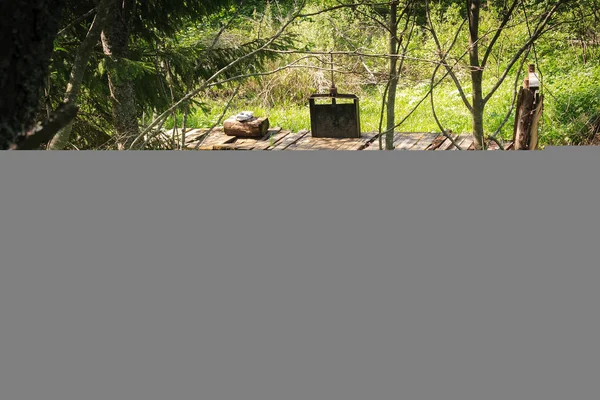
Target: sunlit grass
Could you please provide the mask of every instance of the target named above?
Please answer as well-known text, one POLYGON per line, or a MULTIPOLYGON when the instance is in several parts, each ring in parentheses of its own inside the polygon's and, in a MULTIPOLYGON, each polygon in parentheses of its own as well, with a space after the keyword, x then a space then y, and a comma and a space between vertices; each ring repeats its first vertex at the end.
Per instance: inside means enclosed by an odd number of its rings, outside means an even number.
MULTIPOLYGON (((600 104, 596 82, 600 74, 600 65, 591 65, 584 67, 580 67, 579 84, 573 87, 571 74, 557 74, 547 79, 544 117, 540 126, 540 146, 574 144, 585 130, 588 119, 600 114, 600 104)), ((404 120, 395 131, 404 132, 439 132, 440 130, 433 116, 430 99, 427 95, 429 88, 429 81, 425 81, 415 84, 399 84, 396 100, 396 124, 404 120)), ((246 97, 234 100, 223 117, 227 118, 241 111, 250 110, 258 116, 267 116, 271 127, 278 126, 288 130, 297 131, 310 128, 310 116, 308 101, 295 103, 281 99, 269 108, 259 98, 246 97)), ((457 89, 452 82, 445 82, 434 90, 436 113, 442 125, 456 133, 471 132, 471 115, 462 100, 457 89)), ((500 137, 511 140, 514 123, 514 108, 511 112, 515 77, 508 78, 486 105, 484 117, 485 130, 487 135, 495 133, 511 111, 500 133, 500 137)), ((361 127, 363 132, 379 132, 382 98, 382 88, 371 87, 357 90, 360 101, 361 127)), ((209 127, 218 122, 227 100, 205 100, 203 109, 198 108, 189 115, 187 126, 191 128, 209 127)), ((495 83, 492 77, 483 83, 486 91, 495 83)), ((470 100, 470 89, 467 83, 464 88, 466 96, 470 100)), ((172 128, 172 119, 164 126, 172 128)), ((177 120, 181 125, 181 114, 177 120)), ((386 130, 384 119, 382 129, 386 130)))
MULTIPOLYGON (((539 133, 541 146, 577 143, 589 127, 590 121, 600 116, 600 92, 597 83, 600 79, 600 64, 597 50, 590 49, 590 59, 584 64, 580 50, 568 44, 569 32, 555 31, 538 40, 535 57, 531 54, 520 72, 516 71, 518 63, 486 105, 484 113, 484 128, 486 136, 498 132, 503 139, 512 139, 515 111, 512 107, 516 80, 518 90, 524 77, 527 63, 536 63, 538 72, 543 75, 545 92, 544 113, 539 133)), ((327 88, 330 83, 329 71, 322 71, 303 67, 283 70, 275 74, 244 81, 241 85, 239 95, 223 115, 223 109, 233 91, 232 87, 220 87, 200 98, 205 107, 193 110, 188 119, 188 128, 209 127, 241 111, 250 110, 258 116, 268 116, 271 125, 294 131, 311 128, 308 101, 310 94, 327 88)), ((437 58, 436 47, 427 35, 416 32, 408 54, 417 58, 413 61, 407 60, 404 64, 396 98, 395 117, 398 132, 439 132, 440 128, 435 120, 428 93, 434 66, 416 60, 437 58)), ((372 54, 383 54, 387 52, 386 32, 365 36, 364 24, 357 24, 353 16, 341 10, 330 15, 317 15, 289 28, 298 49, 318 50, 344 48, 346 41, 372 54), (331 16, 344 31, 344 40, 339 40, 337 30, 332 28, 331 16)), ((367 59, 361 61, 370 76, 355 65, 356 58, 339 56, 334 61, 339 70, 353 71, 335 74, 335 82, 340 92, 357 94, 360 100, 361 129, 364 133, 385 130, 386 123, 380 121, 383 95, 388 68, 385 60, 367 59)), ((443 128, 458 133, 472 132, 472 117, 453 82, 447 79, 433 90, 435 111, 443 128)), ((484 96, 493 88, 526 34, 526 25, 514 24, 506 30, 497 44, 484 71, 484 96)), ((443 43, 454 40, 455 26, 463 19, 458 5, 444 11, 438 32, 443 43)), ((465 96, 471 102, 470 74, 465 65, 466 59, 459 59, 454 72, 463 85, 465 96)), ((265 70, 274 70, 295 60, 295 55, 284 55, 267 65, 265 70)), ((480 22, 483 30, 497 25, 496 14, 485 12, 480 22)), ((308 66, 329 68, 328 64, 315 60, 307 61, 308 66)), ((308 6, 307 11, 318 11, 323 5, 314 3, 308 6)), ((459 38, 457 48, 468 41, 464 35, 459 38)), ((172 121, 168 121, 165 127, 172 127, 172 121)), ((177 120, 181 125, 181 114, 177 120)))
MULTIPOLYGON (((430 85, 425 82, 420 85, 399 87, 396 99, 396 124, 402 123, 395 130, 405 132, 438 132, 439 128, 433 116, 430 99, 427 95, 430 85)), ((270 126, 277 126, 294 131, 310 128, 310 115, 307 98, 305 104, 279 102, 272 107, 266 107, 258 101, 237 99, 224 114, 223 120, 242 111, 251 110, 257 116, 265 116, 269 118, 270 126)), ((455 132, 469 132, 471 128, 470 114, 461 99, 456 88, 451 83, 436 88, 434 95, 437 115, 444 127, 455 132)), ((361 126, 363 132, 379 132, 382 102, 381 93, 377 90, 372 88, 363 90, 359 93, 361 126)), ((224 110, 225 101, 208 100, 205 104, 205 109, 197 109, 189 115, 187 125, 191 128, 209 127, 217 123, 224 110)), ((509 89, 497 95, 489 104, 486 113, 489 130, 495 130, 504 118, 512 100, 509 89)), ((172 128, 172 119, 165 125, 172 128)), ((385 130, 385 118, 381 129, 385 130)), ((178 116, 179 124, 182 116, 178 116)))

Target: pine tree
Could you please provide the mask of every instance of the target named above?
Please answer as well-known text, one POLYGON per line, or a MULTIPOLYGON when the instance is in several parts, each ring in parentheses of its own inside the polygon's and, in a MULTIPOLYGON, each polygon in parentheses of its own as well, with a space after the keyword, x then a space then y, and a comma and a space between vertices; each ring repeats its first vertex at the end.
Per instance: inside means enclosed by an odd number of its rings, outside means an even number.
POLYGON ((58 31, 61 12, 64 5, 64 0, 1 0, 0 5, 0 45, 2 49, 2 57, 0 61, 0 149, 6 149, 16 142, 18 137, 33 126, 37 112, 43 88, 48 75, 48 68, 53 49, 53 43, 58 31))

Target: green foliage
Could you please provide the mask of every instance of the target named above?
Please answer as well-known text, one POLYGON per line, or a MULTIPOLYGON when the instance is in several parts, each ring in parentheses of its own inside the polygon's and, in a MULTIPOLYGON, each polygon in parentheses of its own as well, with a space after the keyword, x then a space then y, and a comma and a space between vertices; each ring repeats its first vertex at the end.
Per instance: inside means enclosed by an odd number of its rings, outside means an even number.
MULTIPOLYGON (((129 43, 129 54, 127 58, 111 59, 105 57, 99 43, 92 55, 80 99, 81 112, 74 131, 79 137, 75 144, 84 149, 89 142, 84 138, 96 130, 104 133, 103 137, 111 134, 111 106, 107 75, 110 70, 115 81, 133 81, 139 118, 160 114, 174 102, 199 85, 218 71, 263 45, 266 37, 249 32, 249 28, 259 25, 249 14, 248 3, 244 7, 246 14, 239 14, 240 8, 236 1, 210 1, 196 2, 155 0, 151 1, 139 1, 130 27, 132 34, 129 43), (219 15, 231 17, 230 25, 225 28, 222 22, 214 18, 219 15)), ((95 15, 87 12, 95 5, 92 0, 72 4, 63 21, 64 32, 56 41, 52 68, 52 77, 49 87, 49 100, 55 107, 61 102, 78 47, 85 36, 95 15)), ((267 62, 278 56, 271 52, 259 52, 221 74, 217 80, 228 79, 253 71, 261 71, 267 62)), ((283 50, 291 46, 292 36, 286 34, 272 44, 270 48, 283 50)), ((183 105, 182 110, 201 106, 200 102, 193 100, 183 105)), ((269 25, 273 30, 278 26, 277 15, 273 12, 269 25)), ((256 7, 261 2, 249 2, 256 7)), ((260 9, 267 9, 263 4, 260 9)))
MULTIPOLYGON (((378 131, 382 98, 388 78, 386 57, 368 56, 387 54, 387 6, 360 5, 302 18, 290 26, 284 35, 270 46, 271 51, 261 52, 225 72, 217 80, 233 80, 208 89, 178 110, 177 120, 180 125, 185 109, 189 112, 188 127, 207 127, 216 123, 235 88, 241 82, 241 87, 226 116, 248 109, 270 118, 271 124, 294 130, 310 128, 307 98, 313 93, 326 91, 331 84, 329 50, 348 52, 334 57, 336 85, 340 92, 359 94, 363 131, 378 131), (257 77, 237 79, 240 75, 272 71, 290 64, 295 67, 257 77), (299 53, 277 53, 292 48, 299 53), (311 51, 325 54, 302 54, 311 51)), ((156 0, 138 2, 139 11, 132 24, 131 55, 118 66, 108 64, 99 45, 91 60, 82 97, 82 117, 77 128, 81 147, 92 146, 107 138, 100 133, 110 132, 110 96, 106 76, 108 68, 121 68, 123 78, 134 80, 140 117, 160 114, 176 100, 198 87, 216 72, 261 46, 281 25, 283 19, 294 7, 295 1, 221 1, 195 2, 156 0)), ((545 111, 541 134, 541 145, 583 143, 587 138, 590 122, 600 114, 600 48, 598 44, 599 0, 585 0, 565 9, 556 19, 556 25, 537 42, 525 63, 535 63, 544 79, 545 111)), ((403 67, 397 94, 396 121, 402 121, 427 94, 438 51, 425 24, 423 2, 404 2, 400 6, 411 5, 411 15, 417 22, 403 67)), ((502 75, 511 58, 529 36, 526 16, 520 7, 512 17, 505 32, 496 43, 484 72, 484 93, 488 93, 502 75)), ((69 27, 56 43, 50 96, 54 105, 60 103, 77 46, 85 35, 91 21, 91 17, 69 27)), ((443 125, 455 132, 471 131, 471 118, 453 83, 447 78, 434 91, 436 111, 443 125)), ((520 85, 525 71, 517 71, 518 62, 485 107, 485 134, 492 134, 503 124, 513 102, 515 81, 520 85)), ((447 50, 465 16, 464 1, 431 1, 434 25, 443 49, 447 50)), ((471 95, 468 59, 468 34, 466 27, 459 33, 456 45, 447 57, 469 99, 471 95)), ((507 7, 507 1, 493 0, 482 10, 480 23, 482 54, 486 50, 507 7)), ((427 98, 398 129, 402 131, 438 131, 427 98)), ((75 2, 65 17, 65 26, 90 9, 91 1, 75 2)), ((527 17, 531 23, 544 12, 550 1, 527 1, 527 17)), ((337 0, 309 1, 304 11, 308 14, 340 4, 337 0)), ((514 119, 511 115, 499 134, 506 139, 511 139, 514 119)), ((165 126, 173 126, 172 118, 165 126)))
POLYGON ((600 115, 600 63, 596 63, 583 66, 576 66, 567 74, 549 76, 546 86, 547 97, 546 102, 549 106, 546 110, 544 140, 550 144, 556 145, 571 144, 584 144, 591 139, 590 134, 594 123, 600 115))

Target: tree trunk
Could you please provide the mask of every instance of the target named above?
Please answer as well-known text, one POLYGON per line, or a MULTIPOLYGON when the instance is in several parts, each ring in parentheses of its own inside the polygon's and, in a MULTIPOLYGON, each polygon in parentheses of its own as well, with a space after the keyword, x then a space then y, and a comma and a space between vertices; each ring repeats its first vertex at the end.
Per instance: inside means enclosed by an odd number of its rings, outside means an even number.
POLYGON ((479 23, 481 0, 470 0, 468 13, 469 19, 469 55, 471 72, 472 92, 472 125, 474 140, 474 148, 480 150, 485 148, 484 137, 483 115, 485 104, 483 98, 483 90, 482 86, 483 74, 480 64, 478 51, 479 49, 479 23))
MULTIPOLYGON (((389 74, 389 78, 390 80, 386 105, 386 144, 386 150, 393 150, 395 123, 395 104, 397 85, 399 80, 397 70, 397 57, 390 57, 389 74)), ((391 55, 397 54, 398 50, 398 42, 397 33, 398 23, 397 19, 398 7, 398 1, 394 1, 390 6, 390 18, 389 22, 390 34, 390 40, 389 42, 391 55)))
POLYGON ((48 74, 48 69, 53 50, 53 43, 58 31, 61 11, 64 4, 64 0, 3 0, 0 5, 0 47, 2 51, 2 57, 0 61, 0 150, 8 149, 23 133, 34 125, 48 74))
MULTIPOLYGON (((77 103, 81 87, 87 66, 94 47, 100 38, 100 34, 108 16, 110 0, 101 0, 98 6, 96 15, 85 38, 82 42, 78 50, 71 72, 64 99, 64 103, 77 103)), ((71 136, 73 125, 69 125, 57 133, 50 143, 47 149, 56 150, 62 150, 66 148, 71 136)))
POLYGON ((101 36, 104 53, 108 58, 108 78, 111 97, 114 129, 119 149, 127 149, 138 135, 139 131, 133 74, 128 64, 130 31, 129 26, 135 4, 134 0, 111 0, 108 18, 101 36))

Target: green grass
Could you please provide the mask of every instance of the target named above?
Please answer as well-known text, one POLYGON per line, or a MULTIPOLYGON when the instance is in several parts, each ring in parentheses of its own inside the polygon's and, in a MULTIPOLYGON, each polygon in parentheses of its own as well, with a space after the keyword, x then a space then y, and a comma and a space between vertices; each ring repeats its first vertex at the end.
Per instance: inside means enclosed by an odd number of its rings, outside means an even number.
MULTIPOLYGON (((546 74, 546 94, 544 118, 540 128, 540 146, 554 145, 577 144, 586 128, 586 123, 592 118, 600 114, 600 68, 600 64, 591 64, 567 73, 546 74)), ((310 128, 310 116, 307 98, 305 102, 294 103, 281 99, 271 107, 267 107, 256 97, 246 96, 235 100, 225 114, 225 118, 245 110, 250 110, 259 116, 267 116, 272 127, 277 126, 294 131, 310 128)), ((435 89, 434 96, 437 115, 444 127, 458 133, 471 131, 471 120, 469 112, 463 103, 455 86, 450 82, 446 82, 435 89)), ((513 98, 514 77, 509 77, 486 105, 484 122, 487 135, 495 132, 501 124, 510 109, 513 98)), ((363 132, 378 132, 381 106, 381 88, 362 88, 356 93, 360 98, 361 127, 363 132)), ((399 84, 396 102, 396 124, 410 113, 429 90, 429 82, 425 81, 417 84, 399 84)), ((435 132, 439 131, 431 110, 430 99, 426 98, 404 123, 396 129, 402 132, 435 132)), ((225 101, 215 100, 207 100, 204 109, 196 109, 188 118, 188 127, 193 128, 209 127, 216 123, 223 112, 225 101)), ((501 138, 511 139, 514 122, 514 110, 501 132, 501 138)), ((493 77, 484 82, 485 92, 494 84, 493 77)), ((468 85, 465 89, 467 97, 471 98, 468 85)), ((172 127, 172 121, 167 121, 166 128, 172 127)))
MULTIPOLYGON (((600 115, 600 49, 590 49, 590 57, 587 63, 582 62, 581 51, 568 43, 574 34, 567 30, 558 30, 548 33, 537 42, 535 52, 530 54, 527 63, 535 62, 544 79, 544 113, 540 131, 540 146, 580 143, 590 129, 590 123, 600 115)), ((310 128, 308 97, 319 87, 323 88, 330 84, 328 72, 311 69, 288 69, 275 74, 243 82, 238 97, 224 115, 224 119, 245 110, 252 110, 256 115, 269 117, 270 125, 296 131, 310 128)), ((289 28, 298 49, 325 49, 364 48, 374 54, 387 52, 386 32, 365 36, 365 24, 343 10, 331 14, 345 37, 339 37, 337 28, 333 30, 330 15, 317 15, 289 28)), ((388 72, 385 60, 365 59, 363 64, 377 75, 377 79, 371 80, 360 74, 336 74, 336 83, 339 91, 358 95, 360 100, 361 126, 363 132, 379 131, 384 84, 373 85, 388 72)), ((427 63, 407 60, 404 65, 396 100, 396 123, 402 122, 429 91, 429 80, 434 67, 427 63)), ((443 127, 457 133, 471 132, 471 116, 452 81, 448 79, 434 90, 434 96, 437 115, 443 127)), ((487 135, 495 133, 510 114, 499 135, 506 140, 512 138, 515 111, 511 110, 516 72, 514 70, 486 105, 484 115, 484 128, 487 135)), ((484 96, 491 89, 525 36, 526 28, 524 24, 514 24, 500 38, 484 72, 484 96)), ((194 128, 209 127, 217 122, 234 88, 222 87, 200 99, 206 107, 194 110, 189 117, 188 126, 194 128)), ((430 99, 426 98, 396 130, 403 132, 436 132, 440 130, 432 113, 430 99)), ((441 41, 447 43, 453 39, 455 26, 461 21, 460 6, 444 11, 439 31, 441 41)), ((416 33, 408 55, 424 59, 435 59, 436 47, 427 35, 416 33)), ((470 100, 469 70, 459 63, 455 72, 464 85, 465 94, 470 100)), ((295 56, 286 55, 269 63, 264 70, 273 70, 294 61, 295 56)), ((337 57, 336 66, 356 72, 356 58, 337 57)), ((482 19, 481 28, 497 26, 496 14, 486 12, 482 19)), ((459 38, 457 48, 467 44, 466 35, 459 38)), ((321 61, 305 61, 318 67, 328 66, 321 61)), ((315 2, 307 11, 317 11, 322 5, 315 2)), ((519 87, 525 75, 526 65, 518 78, 519 87)), ((172 121, 168 121, 166 127, 172 127, 172 121)))
MULTIPOLYGON (((271 126, 277 126, 294 131, 305 129, 310 129, 310 114, 307 99, 305 104, 281 102, 272 107, 266 107, 258 101, 236 99, 225 114, 225 118, 245 110, 251 110, 258 116, 268 116, 271 126)), ((436 112, 440 120, 445 127, 455 132, 469 132, 471 124, 470 114, 462 102, 455 87, 451 83, 438 87, 435 92, 436 112)), ((371 88, 362 90, 358 95, 360 100, 361 126, 363 132, 372 132, 379 131, 382 98, 380 92, 376 89, 371 88)), ((406 120, 396 130, 407 132, 435 132, 439 130, 432 113, 428 96, 406 120)), ((412 111, 428 92, 429 86, 428 82, 419 85, 399 87, 396 102, 396 123, 400 122, 412 111)), ((192 128, 209 127, 216 123, 223 112, 224 101, 210 100, 205 102, 205 109, 196 109, 188 118, 188 126, 192 128)), ((491 102, 487 114, 490 127, 494 130, 504 117, 507 111, 501 112, 505 107, 509 107, 511 100, 509 90, 504 95, 504 103, 500 100, 491 102)), ((172 128, 172 120, 168 120, 165 127, 172 128)), ((178 116, 179 124, 182 116, 178 116)))

